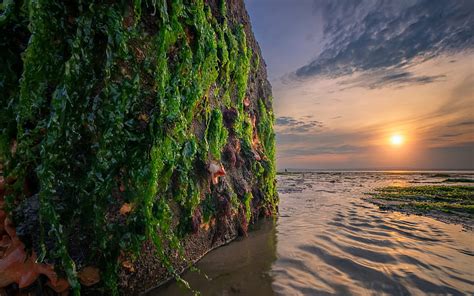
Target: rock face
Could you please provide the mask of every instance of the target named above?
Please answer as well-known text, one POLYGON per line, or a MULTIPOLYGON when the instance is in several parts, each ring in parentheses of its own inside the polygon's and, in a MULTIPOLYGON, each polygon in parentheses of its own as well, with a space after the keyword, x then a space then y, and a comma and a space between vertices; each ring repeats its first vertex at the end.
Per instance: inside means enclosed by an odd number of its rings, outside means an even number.
MULTIPOLYGON (((278 198, 275 188, 274 142, 271 88, 266 76, 265 64, 253 34, 243 0, 107 1, 103 2, 38 0, 33 2, 5 1, 0 11, 0 101, 0 159, 2 174, 0 181, 0 214, 10 218, 1 221, 12 221, 18 236, 27 249, 38 256, 39 263, 54 267, 63 291, 68 283, 75 294, 139 294, 171 277, 178 278, 181 271, 210 250, 246 233, 249 225, 261 216, 273 216, 277 211, 278 198)), ((8 244, 0 247, 0 267, 8 250, 8 244)), ((14 283, 2 288, 13 291, 19 286, 14 283)), ((47 278, 40 275, 36 283, 46 284, 47 278)))

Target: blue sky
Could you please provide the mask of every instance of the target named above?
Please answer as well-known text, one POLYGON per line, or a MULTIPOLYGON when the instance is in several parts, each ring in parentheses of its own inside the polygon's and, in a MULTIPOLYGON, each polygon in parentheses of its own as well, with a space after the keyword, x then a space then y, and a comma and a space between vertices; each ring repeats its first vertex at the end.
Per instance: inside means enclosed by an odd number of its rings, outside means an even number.
POLYGON ((279 168, 347 169, 367 168, 378 169, 474 169, 474 0, 412 0, 408 1, 356 0, 245 0, 256 37, 261 47, 273 88, 277 138, 277 163, 279 168), (392 135, 401 135, 405 142, 401 145, 390 145, 392 135))

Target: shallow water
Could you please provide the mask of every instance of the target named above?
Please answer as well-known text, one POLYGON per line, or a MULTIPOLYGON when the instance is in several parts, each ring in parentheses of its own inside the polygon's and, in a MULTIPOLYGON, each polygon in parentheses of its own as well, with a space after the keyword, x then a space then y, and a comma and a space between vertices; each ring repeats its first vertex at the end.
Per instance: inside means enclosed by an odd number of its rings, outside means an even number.
MULTIPOLYGON (((447 177, 426 173, 343 172, 339 173, 308 173, 277 176, 280 195, 280 214, 276 223, 270 220, 259 223, 246 239, 235 242, 211 252, 196 265, 201 273, 187 272, 184 276, 194 289, 201 291, 203 295, 324 295, 328 294, 347 295, 411 295, 444 294, 459 295, 474 294, 474 231, 463 231, 462 226, 443 223, 431 218, 383 211, 361 199, 365 193, 376 187, 392 185, 400 186, 439 183, 447 177)), ((191 295, 174 282, 153 291, 148 295, 191 295)), ((454 176, 473 178, 465 173, 454 176)))

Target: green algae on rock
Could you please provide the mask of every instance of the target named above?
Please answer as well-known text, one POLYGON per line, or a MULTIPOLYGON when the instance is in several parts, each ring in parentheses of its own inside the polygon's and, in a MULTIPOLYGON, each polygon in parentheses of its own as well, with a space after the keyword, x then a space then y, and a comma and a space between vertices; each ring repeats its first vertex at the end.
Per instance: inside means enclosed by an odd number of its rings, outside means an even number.
POLYGON ((245 232, 249 223, 261 216, 273 216, 277 210, 278 198, 275 187, 275 139, 273 129, 272 97, 259 47, 253 36, 243 1, 194 0, 152 1, 73 1, 4 1, 0 9, 0 63, 5 66, 0 69, 0 160, 6 182, 6 207, 26 245, 38 253, 40 262, 53 263, 58 274, 68 280, 75 295, 82 291, 76 272, 93 264, 100 268, 101 282, 81 292, 112 294, 139 293, 172 276, 179 278, 180 271, 207 251, 245 232), (222 165, 226 173, 213 185, 208 167, 212 161, 222 165), (119 212, 123 204, 132 205, 125 215, 119 212))
POLYGON ((393 210, 430 216, 443 221, 450 222, 459 223, 471 228, 474 224, 474 186, 450 185, 427 185, 425 186, 417 186, 401 187, 393 186, 380 188, 369 194, 372 196, 368 200, 378 205, 384 209, 393 210))

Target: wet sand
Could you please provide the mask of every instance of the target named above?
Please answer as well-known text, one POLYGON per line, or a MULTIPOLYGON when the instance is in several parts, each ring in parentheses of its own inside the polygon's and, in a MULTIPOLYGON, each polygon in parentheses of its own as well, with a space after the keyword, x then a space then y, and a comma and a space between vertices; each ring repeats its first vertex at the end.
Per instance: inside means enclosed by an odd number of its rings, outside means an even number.
MULTIPOLYGON (((197 291, 201 291, 202 295, 231 295, 235 294, 244 295, 273 295, 272 284, 272 279, 268 272, 271 268, 272 263, 276 260, 276 230, 274 220, 265 220, 260 222, 252 229, 247 238, 234 241, 211 252, 198 262, 197 267, 198 271, 188 271, 185 276, 191 287, 197 291)), ((175 282, 171 282, 148 294, 150 295, 193 295, 192 291, 187 290, 175 282)))
MULTIPOLYGON (((193 287, 204 295, 414 295, 438 294, 465 295, 474 292, 474 233, 454 224, 449 224, 427 217, 380 210, 377 206, 363 200, 366 193, 378 187, 423 184, 436 184, 445 179, 434 174, 408 173, 370 173, 344 172, 340 173, 312 173, 279 175, 278 180, 280 195, 280 215, 275 225, 270 220, 259 223, 256 230, 251 232, 248 238, 235 242, 211 252, 196 265, 202 274, 189 271, 183 276, 193 287)), ((153 291, 148 295, 192 295, 188 292, 174 282, 153 291)), ((463 173, 454 177, 466 177, 463 173)))

